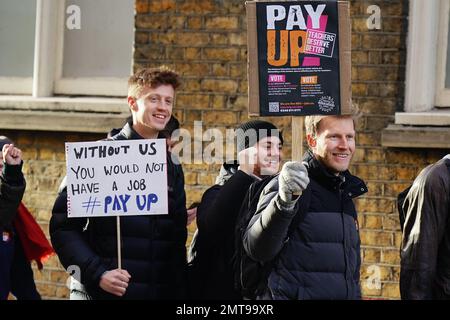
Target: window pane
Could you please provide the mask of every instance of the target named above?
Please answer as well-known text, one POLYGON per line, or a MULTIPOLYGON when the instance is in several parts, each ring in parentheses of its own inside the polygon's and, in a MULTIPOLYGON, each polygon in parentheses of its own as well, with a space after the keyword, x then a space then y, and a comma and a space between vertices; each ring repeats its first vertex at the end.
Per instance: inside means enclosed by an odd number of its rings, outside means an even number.
POLYGON ((13 77, 30 77, 33 73, 33 66, 35 29, 36 9, 36 0, 0 0, 0 76, 13 77))
MULTIPOLYGON (((134 0, 71 0, 66 2, 66 7, 73 4, 80 8, 81 18, 80 29, 68 29, 65 25, 64 37, 63 78, 80 77, 126 77, 130 75, 131 69, 134 34, 134 0)), ((71 19, 72 13, 66 14, 66 21, 71 19)))

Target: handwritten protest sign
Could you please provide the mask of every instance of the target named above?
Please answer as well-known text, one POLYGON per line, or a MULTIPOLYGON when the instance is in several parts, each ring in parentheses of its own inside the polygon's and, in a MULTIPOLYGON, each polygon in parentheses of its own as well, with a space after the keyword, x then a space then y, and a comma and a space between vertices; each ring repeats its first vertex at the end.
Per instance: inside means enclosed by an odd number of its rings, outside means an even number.
POLYGON ((144 140, 109 141, 88 142, 66 143, 67 185, 68 217, 130 216, 135 215, 168 214, 167 173, 166 143, 164 139, 150 139, 144 140))

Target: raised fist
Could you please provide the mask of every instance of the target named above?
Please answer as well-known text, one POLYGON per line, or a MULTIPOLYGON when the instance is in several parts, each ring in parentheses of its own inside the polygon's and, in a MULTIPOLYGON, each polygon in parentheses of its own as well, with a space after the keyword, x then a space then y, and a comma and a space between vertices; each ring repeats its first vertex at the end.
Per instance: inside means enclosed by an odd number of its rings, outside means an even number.
POLYGON ((279 185, 279 195, 282 201, 287 204, 293 204, 298 198, 308 185, 309 181, 308 173, 306 168, 301 162, 293 161, 289 161, 284 164, 280 172, 278 181, 279 185))
POLYGON ((22 161, 22 154, 21 150, 15 147, 14 144, 5 144, 2 151, 3 155, 3 160, 6 164, 11 165, 19 165, 22 161))

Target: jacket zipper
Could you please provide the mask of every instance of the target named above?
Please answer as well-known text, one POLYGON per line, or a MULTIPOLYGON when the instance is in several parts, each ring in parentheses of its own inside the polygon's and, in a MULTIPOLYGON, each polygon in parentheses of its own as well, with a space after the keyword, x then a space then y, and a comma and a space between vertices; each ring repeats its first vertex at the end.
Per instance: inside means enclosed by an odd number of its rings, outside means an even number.
POLYGON ((347 299, 349 296, 349 289, 347 273, 348 271, 348 267, 347 246, 347 238, 345 225, 344 210, 344 190, 341 188, 343 183, 345 182, 345 177, 343 176, 339 176, 341 180, 338 187, 339 193, 339 198, 341 210, 340 209, 341 214, 342 228, 343 234, 344 264, 345 262, 344 276, 346 287, 346 293, 347 299))

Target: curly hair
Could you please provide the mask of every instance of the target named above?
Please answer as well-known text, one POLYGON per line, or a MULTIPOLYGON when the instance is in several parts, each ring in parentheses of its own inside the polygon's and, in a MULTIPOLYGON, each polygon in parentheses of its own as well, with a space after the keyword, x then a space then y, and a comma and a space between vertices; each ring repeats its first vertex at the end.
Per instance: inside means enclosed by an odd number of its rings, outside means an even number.
POLYGON ((148 68, 142 69, 138 71, 128 79, 128 96, 138 98, 142 91, 144 87, 148 87, 155 88, 161 85, 171 85, 175 90, 180 87, 181 83, 180 76, 176 72, 165 66, 163 66, 156 68, 148 68))

